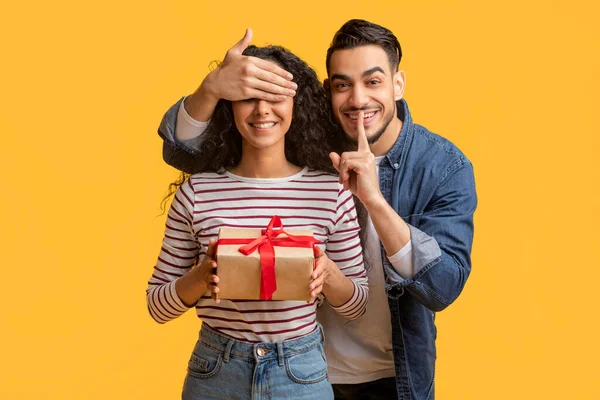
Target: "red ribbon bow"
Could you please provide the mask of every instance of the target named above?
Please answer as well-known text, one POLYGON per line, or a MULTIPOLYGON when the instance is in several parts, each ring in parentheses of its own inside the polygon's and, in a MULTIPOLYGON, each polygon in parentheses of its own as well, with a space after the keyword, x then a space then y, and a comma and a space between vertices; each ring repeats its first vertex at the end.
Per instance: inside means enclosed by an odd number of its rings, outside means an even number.
POLYGON ((258 248, 261 264, 261 275, 260 300, 271 300, 273 294, 277 289, 275 270, 275 256, 273 246, 312 248, 315 244, 320 242, 311 236, 293 235, 285 231, 279 216, 273 216, 266 229, 261 231, 262 235, 255 239, 234 239, 226 238, 218 239, 216 245, 246 244, 238 249, 243 255, 249 255, 258 248), (288 235, 284 238, 277 238, 282 234, 288 235))

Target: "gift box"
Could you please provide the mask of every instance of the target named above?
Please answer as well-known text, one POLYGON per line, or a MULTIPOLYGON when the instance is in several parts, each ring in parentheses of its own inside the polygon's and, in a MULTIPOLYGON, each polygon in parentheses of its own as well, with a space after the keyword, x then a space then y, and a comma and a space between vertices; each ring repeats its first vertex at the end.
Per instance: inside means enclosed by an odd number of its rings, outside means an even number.
POLYGON ((309 286, 315 262, 313 248, 317 241, 310 230, 284 230, 278 217, 274 217, 265 229, 249 229, 221 228, 217 245, 216 256, 219 293, 219 299, 268 300, 309 300, 309 286))

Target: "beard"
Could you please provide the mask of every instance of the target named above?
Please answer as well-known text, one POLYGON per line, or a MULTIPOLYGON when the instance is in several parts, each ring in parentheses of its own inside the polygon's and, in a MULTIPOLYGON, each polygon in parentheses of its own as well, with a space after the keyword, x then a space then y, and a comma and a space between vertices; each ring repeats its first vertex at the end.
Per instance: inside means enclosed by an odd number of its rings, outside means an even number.
MULTIPOLYGON (((391 112, 389 114, 383 122, 380 128, 371 136, 367 138, 369 144, 371 145, 376 143, 383 135, 396 114, 396 110, 394 106, 394 110, 391 112)), ((357 146, 357 138, 350 135, 344 131, 345 136, 348 141, 353 144, 357 146)), ((338 119, 338 125, 342 126, 341 122, 338 119)))

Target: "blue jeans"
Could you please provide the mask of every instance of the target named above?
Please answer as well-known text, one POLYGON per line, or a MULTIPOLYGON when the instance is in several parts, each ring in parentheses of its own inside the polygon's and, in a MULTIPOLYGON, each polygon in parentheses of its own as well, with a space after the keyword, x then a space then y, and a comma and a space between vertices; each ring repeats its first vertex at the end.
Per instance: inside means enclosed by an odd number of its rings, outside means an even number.
POLYGON ((255 344, 234 339, 219 333, 203 322, 199 340, 196 344, 188 365, 188 372, 184 383, 182 400, 208 399, 223 400, 236 400, 249 399, 253 400, 304 399, 334 399, 332 387, 328 379, 327 370, 323 347, 323 336, 320 328, 302 337, 277 343, 259 343, 255 344))

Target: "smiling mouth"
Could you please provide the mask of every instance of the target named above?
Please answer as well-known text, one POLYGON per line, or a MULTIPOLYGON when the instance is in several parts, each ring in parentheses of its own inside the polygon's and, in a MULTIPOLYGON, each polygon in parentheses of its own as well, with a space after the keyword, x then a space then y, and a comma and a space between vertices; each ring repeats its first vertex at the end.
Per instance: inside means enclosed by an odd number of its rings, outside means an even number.
POLYGON ((255 128, 260 129, 267 129, 271 128, 276 125, 276 122, 266 122, 264 123, 249 123, 249 125, 255 128))
MULTIPOLYGON (((372 111, 370 112, 365 112, 364 115, 364 121, 366 122, 375 116, 378 111, 372 111)), ((354 114, 349 114, 345 113, 345 114, 350 120, 357 121, 359 116, 358 113, 354 114)))

